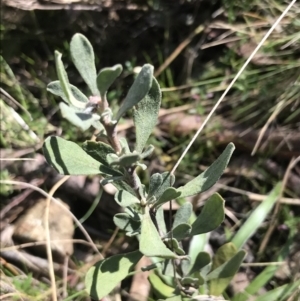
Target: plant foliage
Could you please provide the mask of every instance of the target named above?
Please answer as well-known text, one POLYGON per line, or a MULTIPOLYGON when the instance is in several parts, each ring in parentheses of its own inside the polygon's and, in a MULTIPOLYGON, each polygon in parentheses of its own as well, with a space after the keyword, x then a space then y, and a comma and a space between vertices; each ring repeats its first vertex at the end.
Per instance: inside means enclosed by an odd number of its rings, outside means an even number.
POLYGON ((97 141, 87 141, 81 146, 59 137, 48 137, 45 142, 43 148, 47 162, 60 173, 66 175, 87 175, 98 174, 102 176, 102 185, 112 183, 117 189, 114 200, 123 208, 123 212, 114 216, 114 223, 129 236, 136 236, 139 240, 139 249, 131 253, 116 255, 100 261, 90 269, 86 276, 86 289, 93 298, 98 300, 109 294, 119 282, 131 275, 135 266, 142 256, 150 257, 154 264, 144 270, 154 269, 149 278, 153 290, 161 298, 167 300, 191 300, 199 297, 199 288, 205 288, 205 293, 211 295, 221 295, 238 269, 245 255, 245 251, 239 250, 231 243, 222 246, 212 260, 208 253, 199 251, 196 256, 186 253, 182 245, 182 240, 197 235, 207 233, 217 228, 224 219, 224 201, 220 195, 215 193, 206 201, 199 216, 192 220, 191 216, 193 212, 191 204, 187 202, 180 207, 168 232, 164 218, 162 205, 167 202, 204 192, 217 182, 227 165, 234 150, 234 145, 230 143, 216 161, 201 174, 180 188, 174 187, 175 176, 169 172, 151 174, 148 190, 143 184, 136 172, 137 167, 148 168, 142 161, 151 154, 155 147, 145 145, 156 124, 161 103, 161 91, 158 83, 153 74, 153 66, 146 64, 141 69, 115 116, 113 115, 106 98, 107 92, 114 81, 122 73, 122 66, 105 67, 97 74, 95 65, 93 48, 87 39, 81 34, 76 34, 72 39, 70 47, 73 62, 92 93, 88 98, 77 88, 70 84, 59 52, 55 53, 57 73, 59 80, 48 84, 48 91, 62 98, 60 108, 63 116, 82 130, 87 130, 92 126, 98 130, 97 141), (126 139, 117 137, 116 127, 121 117, 132 109, 136 134, 136 141, 133 151, 129 147, 126 139))

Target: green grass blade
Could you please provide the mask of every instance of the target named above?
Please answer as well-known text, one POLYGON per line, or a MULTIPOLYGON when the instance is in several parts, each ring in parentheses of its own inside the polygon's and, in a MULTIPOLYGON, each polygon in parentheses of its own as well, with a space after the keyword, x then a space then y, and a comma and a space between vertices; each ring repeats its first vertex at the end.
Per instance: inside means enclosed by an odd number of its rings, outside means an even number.
POLYGON ((281 188, 281 182, 279 182, 265 200, 253 211, 231 241, 239 250, 257 230, 266 217, 272 209, 280 194, 281 188))

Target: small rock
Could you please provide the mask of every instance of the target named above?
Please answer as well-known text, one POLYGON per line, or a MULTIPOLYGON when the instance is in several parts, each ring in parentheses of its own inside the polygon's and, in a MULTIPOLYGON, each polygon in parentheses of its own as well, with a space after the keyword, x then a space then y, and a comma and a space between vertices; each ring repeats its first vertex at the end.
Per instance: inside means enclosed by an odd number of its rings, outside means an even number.
MULTIPOLYGON (((49 211, 49 224, 51 243, 51 248, 53 253, 54 259, 59 261, 67 255, 71 255, 73 252, 73 244, 71 240, 73 237, 74 229, 73 221, 70 215, 57 204, 51 201, 49 211), (71 241, 62 241, 60 240, 69 240, 71 241)), ((46 241, 45 223, 46 199, 42 199, 37 200, 36 204, 27 210, 15 223, 14 239, 25 243, 28 242, 33 242, 46 241)), ((45 245, 43 245, 34 247, 36 251, 46 252, 45 245)), ((68 206, 59 199, 58 199, 68 210, 68 206)))

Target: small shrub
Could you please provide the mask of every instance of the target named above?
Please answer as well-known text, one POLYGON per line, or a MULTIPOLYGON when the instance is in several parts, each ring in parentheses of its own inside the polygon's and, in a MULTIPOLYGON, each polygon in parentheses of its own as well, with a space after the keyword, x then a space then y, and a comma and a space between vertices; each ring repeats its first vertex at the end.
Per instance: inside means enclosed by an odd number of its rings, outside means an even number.
POLYGON ((121 65, 101 69, 98 75, 95 68, 93 48, 87 39, 82 34, 75 34, 70 45, 73 62, 90 90, 91 96, 87 97, 76 87, 70 84, 59 52, 55 52, 56 66, 59 80, 49 83, 48 90, 64 100, 59 105, 62 115, 74 125, 85 131, 92 127, 98 130, 98 139, 94 141, 87 141, 81 146, 59 137, 51 136, 46 139, 43 148, 47 162, 60 173, 66 175, 87 175, 98 174, 102 176, 101 185, 111 183, 118 189, 114 199, 125 211, 114 216, 114 223, 129 236, 136 236, 139 241, 139 249, 133 252, 115 255, 100 261, 88 271, 85 281, 87 290, 93 299, 98 300, 109 294, 119 282, 131 275, 134 267, 142 256, 151 257, 153 264, 142 270, 154 270, 149 279, 156 297, 162 300, 196 300, 203 295, 221 296, 245 257, 245 251, 236 249, 233 243, 227 243, 220 248, 212 259, 208 253, 194 251, 186 254, 180 242, 185 238, 209 232, 217 228, 224 220, 224 201, 218 193, 213 194, 206 202, 199 216, 191 223, 192 207, 189 202, 183 203, 176 213, 171 230, 167 232, 163 212, 162 205, 173 200, 199 194, 209 189, 217 182, 227 165, 234 149, 234 145, 230 143, 216 161, 202 173, 182 187, 174 188, 175 177, 171 172, 155 173, 150 176, 149 189, 142 183, 136 172, 137 168, 148 169, 143 160, 151 155, 154 149, 153 145, 147 145, 147 141, 156 124, 161 103, 161 91, 158 83, 153 74, 153 66, 147 64, 143 66, 128 92, 116 115, 112 114, 106 95, 109 88, 122 71, 121 65), (117 137, 117 124, 128 110, 133 110, 133 118, 136 134, 135 148, 131 150, 126 139, 117 137))

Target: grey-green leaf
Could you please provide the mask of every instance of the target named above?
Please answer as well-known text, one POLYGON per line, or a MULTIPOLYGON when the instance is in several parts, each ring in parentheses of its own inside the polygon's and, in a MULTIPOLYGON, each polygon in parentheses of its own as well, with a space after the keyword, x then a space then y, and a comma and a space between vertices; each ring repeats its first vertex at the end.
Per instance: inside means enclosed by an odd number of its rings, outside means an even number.
POLYGON ((108 163, 106 159, 108 154, 115 154, 115 152, 113 148, 109 145, 103 142, 89 141, 85 141, 82 146, 82 147, 87 154, 88 154, 96 160, 106 165, 108 165, 108 163))
POLYGON ((122 154, 129 154, 131 153, 130 150, 127 139, 125 137, 121 137, 120 139, 119 137, 119 141, 121 145, 122 149, 122 154))
POLYGON ((150 64, 145 64, 138 75, 133 84, 129 90, 127 95, 118 112, 117 115, 116 119, 118 120, 123 116, 126 111, 130 109, 134 106, 138 104, 147 94, 152 84, 153 74, 153 66, 149 65, 150 64))
POLYGON ((157 202, 155 202, 154 207, 157 208, 161 206, 165 203, 170 201, 179 197, 181 193, 176 190, 176 189, 172 187, 168 187, 163 193, 157 202))
POLYGON ((99 116, 95 114, 90 114, 82 113, 82 110, 76 108, 68 105, 63 102, 59 102, 59 107, 61 111, 62 116, 66 119, 71 123, 82 130, 82 131, 86 131, 88 129, 92 126, 95 127, 100 130, 105 128, 103 126, 99 121, 99 116))
MULTIPOLYGON (((50 82, 47 86, 47 91, 51 92, 53 94, 62 98, 65 102, 69 103, 69 102, 64 92, 61 84, 60 81, 52 81, 54 82, 50 82)), ((71 84, 69 84, 71 91, 72 95, 79 101, 86 104, 87 103, 89 102, 88 98, 75 86, 71 84)))
POLYGON ((196 257, 194 262, 190 269, 190 270, 188 273, 188 275, 191 275, 196 272, 200 272, 202 268, 206 266, 211 262, 211 258, 209 254, 210 253, 204 252, 199 252, 196 257))
POLYGON ((211 166, 198 176, 183 186, 177 189, 182 193, 180 197, 185 197, 201 193, 207 190, 213 186, 217 182, 227 166, 231 156, 235 148, 233 143, 229 143, 226 148, 223 152, 214 162, 211 166))
POLYGON ((124 167, 126 167, 130 166, 134 164, 139 160, 140 160, 140 158, 139 154, 131 153, 133 154, 126 154, 120 157, 119 158, 119 164, 124 167))
POLYGON ((152 85, 149 91, 145 97, 136 105, 136 109, 134 111, 133 118, 136 130, 136 146, 135 148, 137 152, 141 153, 143 150, 151 133, 157 122, 158 116, 159 111, 161 103, 161 91, 157 80, 153 77, 152 85))
POLYGON ((85 283, 86 289, 92 298, 96 300, 99 300, 106 296, 117 286, 119 282, 126 278, 143 255, 139 251, 135 251, 130 253, 117 255, 110 257, 99 262, 94 266, 90 268, 85 278, 85 283))
POLYGON ((166 236, 169 238, 173 237, 174 238, 178 241, 180 241, 185 238, 188 237, 191 231, 191 227, 189 224, 185 223, 180 223, 182 224, 177 224, 166 236))
MULTIPOLYGON (((154 190, 153 195, 157 198, 155 199, 159 199, 163 194, 169 187, 173 186, 173 185, 175 181, 175 176, 169 172, 165 172, 161 174, 162 180, 161 184, 160 184, 157 189, 157 185, 155 191, 154 190)), ((151 179, 150 180, 151 182, 151 179)))
POLYGON ((191 203, 187 202, 186 202, 177 210, 173 224, 172 229, 173 229, 179 225, 180 224, 185 223, 189 223, 189 220, 193 210, 191 203))
POLYGON ((66 71, 65 70, 62 60, 61 61, 62 54, 57 51, 55 51, 55 55, 56 69, 58 77, 60 82, 61 88, 63 92, 68 103, 72 105, 77 108, 81 108, 81 109, 85 108, 86 104, 80 101, 79 101, 73 96, 71 88, 66 71))
POLYGON ((122 65, 118 64, 112 67, 106 68, 101 69, 97 77, 97 85, 99 90, 102 97, 107 93, 107 91, 116 79, 121 73, 123 69, 122 65))
POLYGON ((159 235, 155 226, 153 223, 149 213, 146 206, 146 213, 143 215, 141 232, 140 243, 140 252, 149 257, 154 257, 173 258, 177 258, 177 255, 175 254, 169 249, 166 246, 162 241, 160 236, 159 235))
POLYGON ((60 174, 69 175, 87 175, 96 174, 111 175, 113 176, 120 175, 113 170, 105 166, 88 155, 80 146, 75 143, 65 140, 59 137, 51 136, 46 139, 43 146, 44 155, 48 163, 57 170, 60 174))
POLYGON ((114 181, 112 184, 119 190, 123 189, 124 190, 125 190, 134 196, 136 196, 136 193, 134 189, 124 181, 114 181))
POLYGON ((134 204, 138 204, 140 203, 139 199, 138 199, 130 193, 124 190, 120 190, 115 194, 114 198, 117 203, 122 207, 126 207, 130 206, 134 204))
POLYGON ((157 209, 156 214, 156 219, 159 231, 159 232, 161 235, 161 236, 165 234, 167 232, 166 227, 166 225, 164 217, 164 211, 162 207, 161 207, 157 209))
POLYGON ((209 232, 215 229, 221 224, 224 219, 224 205, 225 201, 222 198, 218 193, 214 193, 206 202, 200 214, 197 218, 192 225, 192 229, 191 234, 192 236, 195 235, 209 232))
POLYGON ((179 243, 175 237, 171 238, 168 238, 164 240, 167 245, 173 250, 174 250, 175 253, 179 255, 185 255, 185 252, 184 251, 179 244, 179 243))
POLYGON ((141 223, 132 219, 128 213, 119 213, 114 216, 113 220, 116 226, 123 230, 127 232, 139 234, 140 232, 140 227, 141 223))
POLYGON ((161 174, 157 173, 155 173, 151 175, 149 183, 148 198, 149 198, 155 194, 155 193, 160 187, 163 181, 161 174))
POLYGON ((77 33, 73 37, 70 44, 70 50, 73 61, 77 69, 84 80, 90 89, 93 95, 99 95, 97 84, 97 77, 95 65, 94 51, 92 46, 86 37, 81 34, 77 33))

